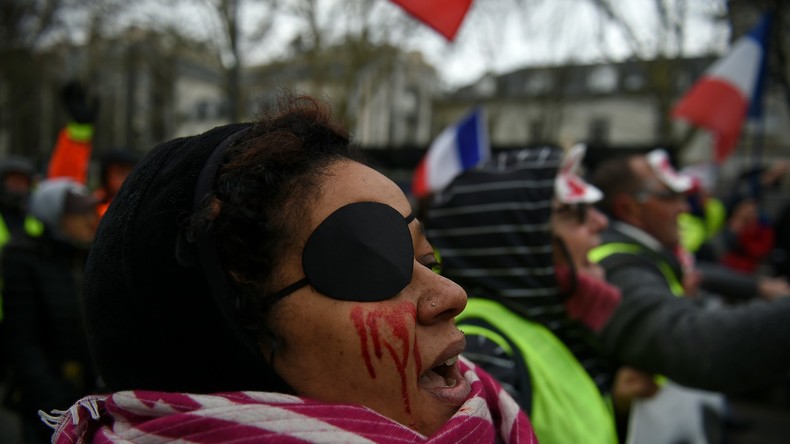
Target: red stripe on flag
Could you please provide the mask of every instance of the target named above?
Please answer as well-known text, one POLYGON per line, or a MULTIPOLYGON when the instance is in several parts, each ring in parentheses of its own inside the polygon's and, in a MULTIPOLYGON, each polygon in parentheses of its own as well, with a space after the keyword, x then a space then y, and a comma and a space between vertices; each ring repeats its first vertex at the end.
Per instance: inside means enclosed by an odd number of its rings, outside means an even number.
POLYGON ((427 161, 427 154, 420 162, 417 167, 414 174, 412 184, 412 195, 419 199, 425 197, 429 193, 427 181, 426 167, 427 161))
POLYGON ((682 118, 697 126, 705 128, 714 133, 716 141, 715 146, 715 157, 717 162, 721 162, 733 151, 738 140, 748 107, 747 98, 730 83, 711 77, 706 77, 697 83, 675 108, 673 112, 674 117, 682 118))
POLYGON ((417 19, 423 22, 441 34, 446 38, 452 42, 471 4, 472 0, 390 0, 397 4, 417 19))

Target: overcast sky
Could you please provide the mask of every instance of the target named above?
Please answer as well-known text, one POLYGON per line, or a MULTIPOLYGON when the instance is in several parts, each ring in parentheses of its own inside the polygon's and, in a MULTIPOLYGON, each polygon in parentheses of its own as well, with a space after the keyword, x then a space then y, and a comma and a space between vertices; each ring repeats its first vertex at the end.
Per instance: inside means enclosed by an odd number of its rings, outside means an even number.
MULTIPOLYGON (((447 42, 442 36, 423 25, 415 25, 415 30, 399 39, 399 43, 409 48, 422 51, 430 63, 436 67, 447 87, 456 87, 475 81, 486 72, 501 73, 531 65, 620 60, 628 56, 629 50, 621 33, 590 6, 591 0, 475 0, 454 42, 447 42)), ((726 27, 713 24, 707 17, 723 8, 724 0, 678 0, 687 3, 686 37, 683 46, 683 54, 690 55, 725 51, 729 36, 726 27)), ((654 56, 657 46, 667 40, 657 37, 655 0, 615 0, 615 4, 633 27, 643 48, 644 56, 654 56)), ((266 44, 248 48, 249 62, 263 62, 282 55, 282 49, 292 40, 300 25, 296 19, 279 18, 275 34, 267 37, 266 44)), ((243 26, 246 31, 252 31, 261 21, 263 12, 251 0, 242 7, 243 26)), ((406 13, 388 0, 381 0, 377 5, 380 20, 409 19, 406 13)), ((331 23, 339 28, 354 26, 354 17, 350 17, 346 23, 340 23, 336 17, 331 23)), ((208 26, 209 19, 198 17, 198 28, 208 26)), ((319 0, 319 6, 342 0, 319 0)), ((193 7, 187 13, 198 15, 193 7)))
MULTIPOLYGON (((510 71, 528 65, 555 64, 570 61, 587 62, 627 58, 629 51, 621 33, 609 22, 599 16, 587 0, 554 0, 539 2, 532 9, 503 17, 487 14, 479 7, 473 6, 464 22, 454 43, 448 43, 437 35, 429 35, 418 45, 440 70, 444 78, 451 84, 464 84, 475 80, 487 70, 498 73, 510 71)), ((688 2, 688 21, 683 52, 689 55, 723 51, 727 46, 729 33, 722 25, 715 26, 705 18, 719 6, 719 1, 696 0, 688 2)), ((656 53, 656 17, 653 0, 618 0, 616 4, 628 18, 644 47, 656 53)))

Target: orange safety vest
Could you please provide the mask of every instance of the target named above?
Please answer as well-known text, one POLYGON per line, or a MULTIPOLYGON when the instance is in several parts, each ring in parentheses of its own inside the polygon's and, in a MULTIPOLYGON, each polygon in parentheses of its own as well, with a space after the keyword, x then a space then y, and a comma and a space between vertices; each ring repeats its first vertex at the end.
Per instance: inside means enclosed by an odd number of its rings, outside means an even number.
POLYGON ((92 151, 93 125, 89 124, 70 123, 61 130, 52 155, 50 159, 47 176, 49 178, 67 177, 83 184, 87 184, 88 176, 88 168, 92 151))
MULTIPOLYGON (((88 179, 88 168, 92 151, 93 125, 72 122, 60 131, 49 165, 47 178, 68 177, 87 186, 88 179)), ((97 207, 97 214, 101 217, 106 212, 109 202, 101 202, 97 207)))

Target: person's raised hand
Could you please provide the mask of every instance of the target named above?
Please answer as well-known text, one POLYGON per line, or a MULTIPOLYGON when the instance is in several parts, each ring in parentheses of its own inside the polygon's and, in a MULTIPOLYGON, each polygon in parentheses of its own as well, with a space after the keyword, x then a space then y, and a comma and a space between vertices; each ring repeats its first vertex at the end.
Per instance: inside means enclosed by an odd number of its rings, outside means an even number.
POLYGON ((787 280, 781 277, 764 277, 759 279, 758 286, 759 296, 765 299, 769 300, 786 297, 790 297, 790 285, 787 280))
POLYGON ((658 392, 659 388, 653 375, 630 367, 625 366, 618 369, 613 383, 612 394, 613 405, 618 412, 624 413, 630 410, 633 399, 643 399, 652 397, 658 392))
POLYGON ((71 81, 63 87, 61 94, 63 103, 69 115, 70 119, 78 123, 89 124, 94 122, 98 113, 99 101, 97 97, 93 97, 89 95, 85 87, 77 81, 71 81))

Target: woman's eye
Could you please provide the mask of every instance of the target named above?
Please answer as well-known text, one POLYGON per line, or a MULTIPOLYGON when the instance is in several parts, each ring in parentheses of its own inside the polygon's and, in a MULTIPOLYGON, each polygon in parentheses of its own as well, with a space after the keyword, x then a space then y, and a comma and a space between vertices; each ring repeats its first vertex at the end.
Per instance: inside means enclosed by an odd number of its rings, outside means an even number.
POLYGON ((441 258, 437 250, 431 254, 427 254, 417 259, 418 262, 425 267, 428 268, 435 273, 441 275, 442 271, 441 258))
POLYGON ((441 264, 437 261, 433 262, 429 263, 423 264, 425 267, 430 269, 435 273, 441 275, 442 269, 442 268, 441 264))

